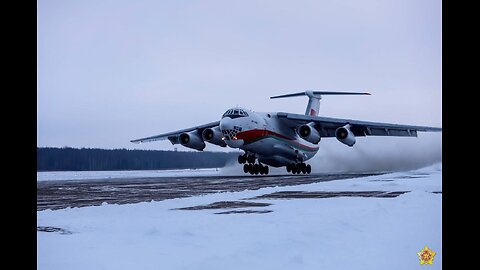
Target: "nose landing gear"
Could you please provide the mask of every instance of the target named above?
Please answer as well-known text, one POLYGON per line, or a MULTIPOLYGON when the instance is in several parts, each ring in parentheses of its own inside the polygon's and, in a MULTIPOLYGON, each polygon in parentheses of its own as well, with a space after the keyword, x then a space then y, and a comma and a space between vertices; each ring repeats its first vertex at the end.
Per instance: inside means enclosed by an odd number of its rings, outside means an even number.
POLYGON ((299 174, 301 173, 306 174, 310 174, 311 172, 311 165, 303 163, 292 163, 287 165, 286 168, 287 172, 291 172, 293 174, 299 174))

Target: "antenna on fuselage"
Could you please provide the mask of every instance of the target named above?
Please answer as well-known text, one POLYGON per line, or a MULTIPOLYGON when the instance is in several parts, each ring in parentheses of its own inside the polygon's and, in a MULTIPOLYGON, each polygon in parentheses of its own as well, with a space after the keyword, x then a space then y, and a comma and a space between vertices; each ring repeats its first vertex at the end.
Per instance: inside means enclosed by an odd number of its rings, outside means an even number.
POLYGON ((282 98, 301 96, 307 96, 310 98, 309 99, 305 113, 305 115, 314 116, 318 116, 319 109, 320 105, 321 96, 324 95, 371 95, 370 93, 364 92, 342 92, 322 91, 304 91, 306 92, 302 92, 282 95, 270 97, 271 99, 282 98))

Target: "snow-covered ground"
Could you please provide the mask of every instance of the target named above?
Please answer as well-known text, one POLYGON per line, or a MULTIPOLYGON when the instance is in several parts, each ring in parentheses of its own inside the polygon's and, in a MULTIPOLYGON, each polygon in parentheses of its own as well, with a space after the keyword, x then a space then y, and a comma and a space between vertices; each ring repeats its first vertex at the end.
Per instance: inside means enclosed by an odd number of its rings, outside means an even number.
POLYGON ((126 205, 107 205, 37 212, 37 226, 63 228, 67 233, 53 232, 37 232, 37 269, 216 269, 435 269, 442 269, 442 165, 440 163, 420 170, 295 186, 265 188, 252 191, 222 193, 186 198, 126 205), (279 191, 410 191, 397 197, 391 198, 339 197, 315 199, 281 199, 277 200, 257 199, 247 201, 271 203, 268 207, 249 207, 248 210, 270 210, 274 212, 259 214, 214 214, 233 209, 193 210, 171 210, 175 208, 203 205, 221 201, 237 201, 279 191), (417 254, 426 245, 436 253, 432 266, 420 265, 417 254))
POLYGON ((168 170, 144 170, 122 171, 63 171, 41 172, 37 172, 37 181, 73 180, 95 180, 102 179, 125 178, 139 178, 162 177, 177 177, 200 176, 206 176, 217 175, 220 169, 214 168, 207 168, 205 169, 190 169, 168 170))

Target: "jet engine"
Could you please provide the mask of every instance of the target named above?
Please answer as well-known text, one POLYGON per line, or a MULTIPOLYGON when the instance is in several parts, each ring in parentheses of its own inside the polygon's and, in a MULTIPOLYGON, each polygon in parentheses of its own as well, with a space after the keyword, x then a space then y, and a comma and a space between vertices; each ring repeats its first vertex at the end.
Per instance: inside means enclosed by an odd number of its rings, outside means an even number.
POLYGON ((203 140, 198 134, 199 133, 195 130, 188 133, 184 133, 180 134, 179 138, 181 145, 185 146, 186 147, 202 151, 205 147, 206 146, 203 140))
POLYGON ((351 147, 355 144, 356 140, 354 134, 351 132, 349 123, 346 126, 340 127, 336 129, 335 134, 336 138, 341 142, 351 147))
POLYGON ((203 140, 213 144, 218 145, 222 147, 226 147, 227 146, 224 140, 222 140, 222 134, 218 126, 217 127, 211 128, 207 128, 203 130, 202 135, 203 140))
POLYGON ((320 134, 318 132, 314 127, 314 124, 316 123, 311 122, 311 123, 304 125, 300 126, 297 131, 300 136, 301 137, 306 140, 314 144, 318 144, 320 142, 321 138, 320 134))

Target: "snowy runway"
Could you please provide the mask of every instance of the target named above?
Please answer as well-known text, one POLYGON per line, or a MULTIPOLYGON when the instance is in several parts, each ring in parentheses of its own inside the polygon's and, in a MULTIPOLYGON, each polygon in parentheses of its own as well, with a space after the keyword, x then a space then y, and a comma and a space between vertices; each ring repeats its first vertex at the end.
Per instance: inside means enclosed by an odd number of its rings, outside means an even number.
POLYGON ((38 269, 272 269, 424 269, 425 265, 420 265, 417 254, 425 245, 437 253, 433 265, 435 269, 441 269, 442 253, 442 178, 441 163, 430 167, 414 171, 364 176, 358 175, 351 179, 341 178, 324 181, 309 181, 290 186, 282 186, 276 183, 258 186, 253 189, 243 187, 206 192, 157 201, 150 200, 132 204, 106 204, 77 208, 65 208, 57 210, 42 210, 37 212, 37 226, 44 229, 37 232, 37 259, 38 269))
POLYGON ((373 174, 333 174, 311 175, 286 175, 264 176, 221 176, 217 174, 213 175, 191 176, 163 176, 140 178, 89 179, 54 181, 37 181, 37 210, 43 210, 50 209, 55 210, 70 207, 81 207, 99 205, 103 203, 116 204, 128 204, 142 202, 156 201, 222 192, 235 192, 247 190, 254 190, 269 187, 298 185, 352 178, 371 175, 373 174))

